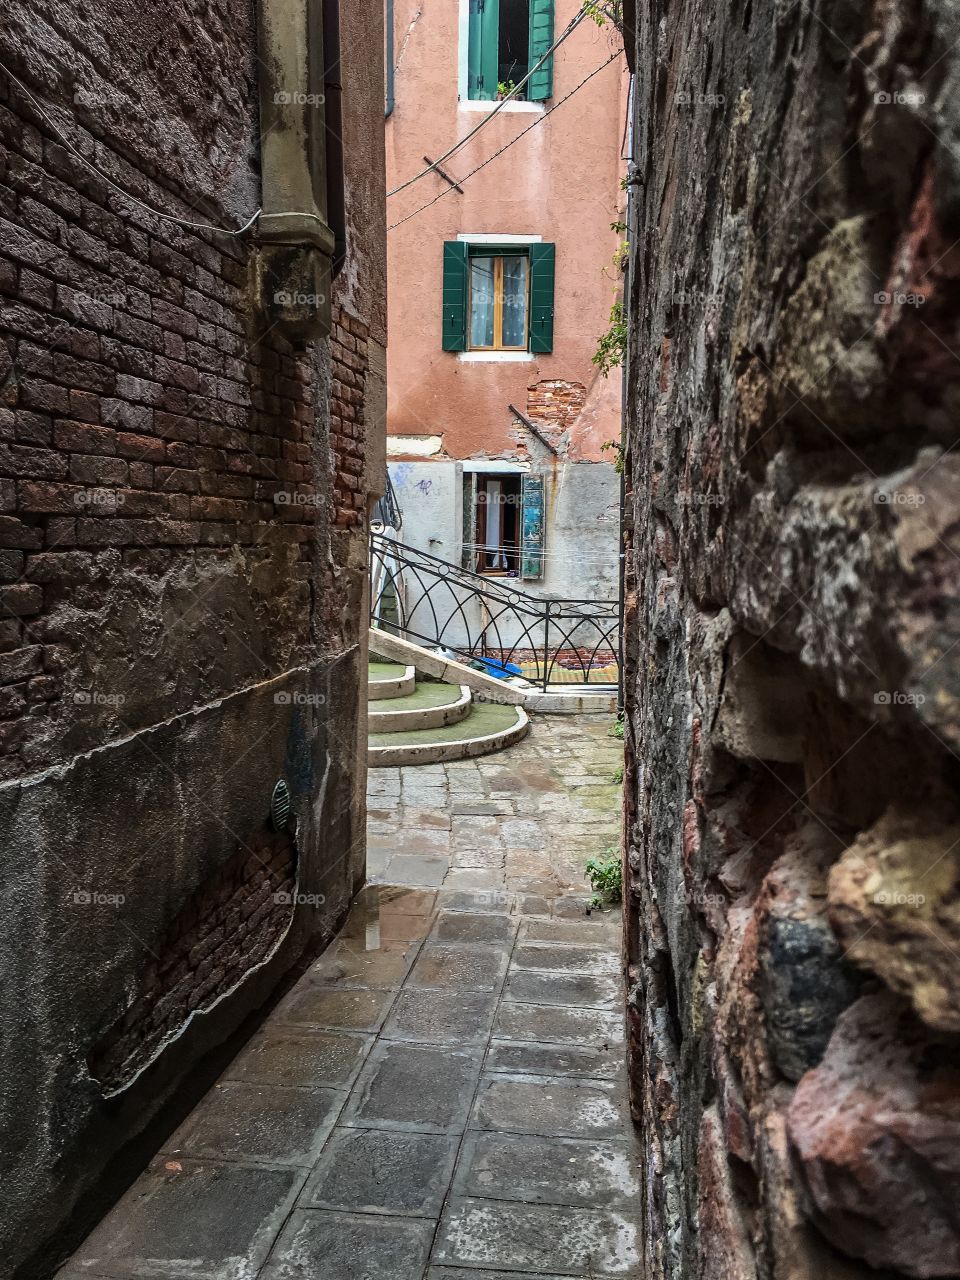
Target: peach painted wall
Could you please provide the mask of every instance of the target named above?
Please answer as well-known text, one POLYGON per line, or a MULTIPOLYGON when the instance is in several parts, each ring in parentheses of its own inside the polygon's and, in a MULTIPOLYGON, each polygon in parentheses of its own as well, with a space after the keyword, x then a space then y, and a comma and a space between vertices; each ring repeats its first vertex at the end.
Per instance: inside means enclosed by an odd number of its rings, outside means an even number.
MULTIPOLYGON (((586 405, 570 432, 569 459, 600 460, 600 443, 620 436, 620 375, 616 369, 604 380, 590 360, 605 329, 621 276, 612 261, 620 239, 609 227, 625 205, 619 184, 625 167, 620 157, 629 77, 622 54, 501 156, 466 181, 461 195, 434 172, 387 201, 388 227, 445 191, 438 202, 388 233, 388 432, 392 435, 443 435, 443 453, 454 458, 517 456, 516 428, 508 404, 525 410, 528 384, 545 379, 577 380, 587 387, 586 405), (469 362, 441 349, 442 245, 462 233, 537 234, 557 245, 554 350, 521 362, 469 362)), ((395 110, 386 123, 387 190, 424 168, 424 154, 435 159, 484 118, 483 110, 463 108, 459 102, 461 20, 467 0, 395 0, 395 110)), ((555 54, 553 105, 620 46, 616 32, 585 20, 555 54)), ((529 108, 502 112, 443 167, 459 179, 539 117, 529 108)), ((579 8, 578 0, 557 0, 555 30, 559 34, 579 8)))

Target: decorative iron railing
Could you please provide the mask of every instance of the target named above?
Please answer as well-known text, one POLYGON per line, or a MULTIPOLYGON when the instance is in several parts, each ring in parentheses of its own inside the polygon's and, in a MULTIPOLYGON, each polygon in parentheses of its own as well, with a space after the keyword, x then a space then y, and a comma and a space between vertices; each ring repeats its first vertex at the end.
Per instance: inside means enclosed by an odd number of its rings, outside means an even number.
POLYGON ((519 667, 524 677, 543 688, 555 683, 616 685, 619 678, 619 604, 618 600, 540 599, 526 594, 521 587, 461 568, 375 531, 370 536, 371 624, 425 646, 446 648, 462 661, 481 660, 497 675, 505 667, 519 667))

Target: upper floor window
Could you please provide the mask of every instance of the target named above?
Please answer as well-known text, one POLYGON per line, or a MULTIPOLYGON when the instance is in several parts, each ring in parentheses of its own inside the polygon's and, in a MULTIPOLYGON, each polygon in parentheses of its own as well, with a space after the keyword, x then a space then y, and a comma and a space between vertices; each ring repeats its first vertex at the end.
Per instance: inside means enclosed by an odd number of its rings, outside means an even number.
POLYGON ((448 351, 549 353, 553 349, 555 274, 555 244, 545 242, 513 243, 493 243, 495 236, 477 237, 477 242, 453 241, 444 243, 442 281, 442 346, 448 351))
POLYGON ((474 100, 491 100, 505 96, 536 67, 526 85, 517 94, 518 99, 535 102, 545 100, 552 95, 553 56, 547 58, 540 67, 536 66, 553 44, 554 16, 554 0, 469 0, 468 98, 474 100))

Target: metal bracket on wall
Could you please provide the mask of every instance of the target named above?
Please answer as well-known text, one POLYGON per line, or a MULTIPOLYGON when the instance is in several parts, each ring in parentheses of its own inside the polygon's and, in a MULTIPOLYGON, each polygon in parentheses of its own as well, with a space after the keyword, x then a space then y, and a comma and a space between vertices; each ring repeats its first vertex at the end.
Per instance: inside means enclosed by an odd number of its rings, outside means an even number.
POLYGON ((441 177, 454 189, 462 194, 464 193, 462 186, 439 165, 432 161, 429 156, 424 155, 423 160, 441 177))
POLYGON ((508 408, 523 425, 527 427, 538 440, 556 456, 559 456, 557 448, 553 444, 528 417, 516 408, 513 404, 509 404, 508 408))

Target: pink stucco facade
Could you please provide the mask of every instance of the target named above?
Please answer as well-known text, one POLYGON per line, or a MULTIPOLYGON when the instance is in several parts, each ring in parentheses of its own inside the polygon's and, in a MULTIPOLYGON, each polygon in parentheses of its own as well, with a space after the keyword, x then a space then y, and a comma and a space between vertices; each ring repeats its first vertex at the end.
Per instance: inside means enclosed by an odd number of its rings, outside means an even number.
MULTIPOLYGON (((602 442, 620 437, 620 378, 617 370, 604 379, 591 361, 622 280, 615 259, 621 237, 609 225, 619 218, 626 198, 620 187, 628 73, 621 53, 552 114, 545 114, 619 49, 617 32, 582 22, 555 54, 553 97, 544 103, 503 110, 442 167, 464 186, 462 195, 434 172, 388 200, 388 434, 394 437, 442 436, 442 456, 463 459, 523 456, 522 436, 508 405, 527 411, 529 388, 550 379, 584 386, 583 407, 566 431, 561 450, 569 461, 600 461, 602 442), (557 245, 553 352, 516 360, 443 351, 441 343, 443 243, 467 234, 538 236, 557 245), (465 176, 536 121, 535 127, 474 176, 465 176), (438 200, 407 221, 400 221, 440 195, 438 200)), ((485 118, 496 103, 466 105, 467 0, 427 4, 420 0, 395 0, 395 108, 385 124, 388 191, 425 168, 424 156, 436 159, 485 118)), ((559 35, 579 9, 578 0, 557 0, 555 32, 559 35)))

